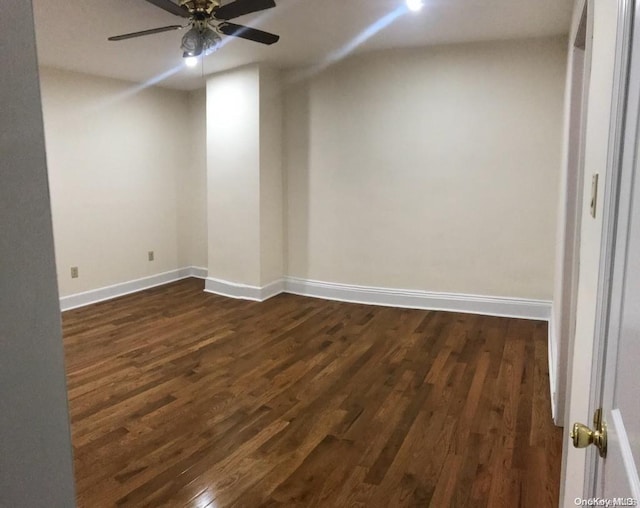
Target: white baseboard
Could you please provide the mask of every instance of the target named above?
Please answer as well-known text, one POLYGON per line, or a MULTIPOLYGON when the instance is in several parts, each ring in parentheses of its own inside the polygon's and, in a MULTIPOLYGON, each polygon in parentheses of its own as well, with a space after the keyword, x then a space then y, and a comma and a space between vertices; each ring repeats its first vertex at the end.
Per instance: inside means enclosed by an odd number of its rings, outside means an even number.
POLYGON ((552 305, 549 301, 461 294, 431 292, 419 290, 407 290, 351 285, 310 280, 292 277, 286 277, 261 287, 235 283, 206 276, 208 269, 197 267, 188 267, 60 298, 62 310, 67 310, 110 299, 189 277, 205 278, 205 291, 224 296, 261 302, 283 292, 304 296, 364 304, 428 310, 437 310, 550 321, 552 305))
POLYGON ((193 277, 201 279, 206 279, 208 274, 208 272, 207 268, 193 266, 189 268, 190 272, 190 276, 193 277))
POLYGON ((462 294, 440 293, 418 290, 405 290, 331 283, 290 277, 285 277, 285 292, 305 296, 356 303, 428 310, 437 310, 527 319, 542 320, 548 321, 550 317, 551 307, 550 301, 462 294))
POLYGON ((60 298, 60 303, 61 311, 69 310, 111 299, 172 282, 189 277, 206 278, 207 270, 199 267, 187 267, 117 284, 67 296, 60 298))
POLYGON ((269 284, 261 288, 261 302, 282 293, 285 292, 285 283, 284 279, 280 279, 272 282, 269 284))
POLYGON ((284 291, 284 281, 281 279, 262 287, 240 284, 209 277, 205 283, 205 292, 211 293, 232 298, 239 299, 262 302, 284 291))

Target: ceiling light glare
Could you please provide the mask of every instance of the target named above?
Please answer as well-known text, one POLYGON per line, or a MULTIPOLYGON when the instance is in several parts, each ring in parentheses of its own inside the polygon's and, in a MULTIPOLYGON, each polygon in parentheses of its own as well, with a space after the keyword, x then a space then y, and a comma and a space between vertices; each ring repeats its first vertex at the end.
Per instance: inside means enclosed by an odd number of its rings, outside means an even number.
POLYGON ((190 56, 185 58, 185 65, 190 68, 196 67, 198 64, 198 57, 194 56, 190 56))
POLYGON ((422 9, 424 5, 423 0, 406 0, 406 4, 409 9, 413 12, 418 12, 422 9))

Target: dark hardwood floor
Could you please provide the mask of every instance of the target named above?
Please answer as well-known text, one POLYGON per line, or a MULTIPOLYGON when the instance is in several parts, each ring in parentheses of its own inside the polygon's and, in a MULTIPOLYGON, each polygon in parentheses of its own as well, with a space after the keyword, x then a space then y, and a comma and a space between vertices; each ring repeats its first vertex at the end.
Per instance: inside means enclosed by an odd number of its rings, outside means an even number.
POLYGON ((202 281, 190 279, 65 313, 63 318, 78 505, 89 508, 106 506, 275 507, 548 507, 557 505, 561 455, 561 432, 551 422, 547 365, 547 323, 503 318, 367 306, 282 295, 263 303, 249 303, 202 293, 202 281))

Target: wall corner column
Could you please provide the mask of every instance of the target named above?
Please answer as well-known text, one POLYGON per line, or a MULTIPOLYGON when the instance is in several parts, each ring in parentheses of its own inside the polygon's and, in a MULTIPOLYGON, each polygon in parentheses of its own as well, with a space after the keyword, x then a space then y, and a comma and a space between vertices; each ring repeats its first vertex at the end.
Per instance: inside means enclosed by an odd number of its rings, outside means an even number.
POLYGON ((253 65, 209 77, 207 84, 207 220, 209 274, 205 291, 234 297, 261 301, 281 291, 284 266, 283 227, 282 105, 279 73, 272 69, 253 65))

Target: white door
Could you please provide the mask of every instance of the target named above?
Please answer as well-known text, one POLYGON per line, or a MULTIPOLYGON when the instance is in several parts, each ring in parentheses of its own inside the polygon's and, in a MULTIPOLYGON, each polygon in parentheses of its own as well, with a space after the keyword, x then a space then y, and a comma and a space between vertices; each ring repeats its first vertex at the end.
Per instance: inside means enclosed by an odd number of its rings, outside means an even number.
POLYGON ((628 71, 621 74, 627 78, 626 94, 620 94, 620 101, 626 100, 625 117, 620 135, 619 167, 608 194, 609 202, 604 239, 607 243, 602 274, 602 318, 596 333, 596 342, 600 347, 595 356, 599 382, 594 391, 594 406, 600 405, 606 428, 606 457, 602 457, 594 449, 590 452, 593 457, 587 472, 592 488, 591 495, 602 500, 604 506, 640 506, 640 479, 638 475, 640 468, 640 127, 640 2, 629 2, 626 34, 621 46, 627 49, 620 52, 623 67, 628 61, 628 71))
POLYGON ((604 380, 602 387, 602 406, 607 427, 607 456, 597 467, 596 495, 604 499, 627 499, 634 500, 619 506, 637 506, 640 501, 640 480, 638 473, 640 466, 640 165, 637 157, 640 146, 636 132, 636 138, 628 171, 623 166, 617 239, 615 250, 606 343, 604 380))

